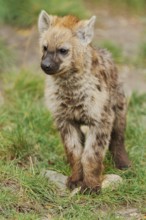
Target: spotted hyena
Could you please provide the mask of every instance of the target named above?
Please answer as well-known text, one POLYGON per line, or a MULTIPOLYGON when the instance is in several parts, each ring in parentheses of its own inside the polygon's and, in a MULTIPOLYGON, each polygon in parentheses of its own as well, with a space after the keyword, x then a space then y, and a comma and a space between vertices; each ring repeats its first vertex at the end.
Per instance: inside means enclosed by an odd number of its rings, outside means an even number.
POLYGON ((52 112, 57 127, 61 135, 67 157, 72 169, 72 173, 68 180, 67 185, 71 189, 79 185, 84 189, 89 189, 97 192, 101 188, 103 165, 103 161, 108 147, 117 168, 121 169, 129 166, 129 161, 125 150, 124 139, 124 135, 126 123, 126 102, 122 87, 118 80, 118 75, 117 70, 113 62, 110 54, 105 49, 96 49, 90 45, 94 34, 94 24, 96 19, 95 15, 88 20, 80 20, 72 15, 61 17, 49 15, 43 10, 39 15, 38 25, 40 36, 40 45, 42 53, 41 67, 46 74, 46 81, 45 98, 48 109, 52 112), (86 137, 82 131, 81 126, 88 126, 88 130, 86 137))

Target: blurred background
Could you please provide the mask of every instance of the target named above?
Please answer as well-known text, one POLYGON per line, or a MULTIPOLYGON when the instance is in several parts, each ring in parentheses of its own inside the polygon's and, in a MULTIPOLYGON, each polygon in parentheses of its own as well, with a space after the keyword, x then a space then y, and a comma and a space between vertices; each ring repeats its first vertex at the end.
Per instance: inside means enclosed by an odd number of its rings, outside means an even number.
POLYGON ((56 0, 27 0, 23 1, 15 0, 0 0, 0 71, 2 72, 12 64, 17 68, 24 68, 28 69, 33 68, 38 71, 40 58, 39 55, 39 47, 38 40, 39 38, 37 28, 37 20, 41 9, 45 9, 48 13, 60 15, 72 14, 77 16, 80 18, 88 18, 94 14, 97 16, 95 32, 94 44, 99 47, 104 47, 111 51, 116 62, 119 66, 124 78, 126 77, 126 82, 128 79, 128 85, 125 86, 128 94, 131 94, 131 90, 145 91, 145 69, 144 71, 146 60, 146 19, 145 15, 146 11, 146 0, 93 0, 89 1, 83 0, 69 0, 71 1, 63 0, 62 1, 56 0))

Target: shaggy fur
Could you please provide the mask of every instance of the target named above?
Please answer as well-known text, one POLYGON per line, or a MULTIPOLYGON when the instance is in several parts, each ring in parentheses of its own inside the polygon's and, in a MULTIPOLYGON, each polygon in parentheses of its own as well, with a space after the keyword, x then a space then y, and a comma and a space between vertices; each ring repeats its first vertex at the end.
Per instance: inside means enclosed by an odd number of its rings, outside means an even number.
POLYGON ((94 191, 98 192, 101 186, 103 167, 103 162, 107 148, 111 151, 116 167, 121 169, 129 166, 129 162, 124 144, 124 134, 126 123, 126 103, 124 94, 121 85, 118 81, 118 76, 117 71, 110 55, 106 50, 99 49, 99 50, 93 48, 90 43, 92 42, 95 20, 95 16, 88 20, 79 21, 76 17, 70 16, 60 17, 48 15, 44 10, 40 15, 38 24, 40 33, 40 44, 42 52, 42 60, 41 64, 42 68, 47 74, 46 83, 45 98, 47 107, 52 113, 58 129, 60 132, 67 156, 72 169, 72 173, 68 180, 67 186, 71 189, 81 184, 83 190, 87 188, 94 191), (82 124, 89 127, 86 137, 81 129, 82 124))

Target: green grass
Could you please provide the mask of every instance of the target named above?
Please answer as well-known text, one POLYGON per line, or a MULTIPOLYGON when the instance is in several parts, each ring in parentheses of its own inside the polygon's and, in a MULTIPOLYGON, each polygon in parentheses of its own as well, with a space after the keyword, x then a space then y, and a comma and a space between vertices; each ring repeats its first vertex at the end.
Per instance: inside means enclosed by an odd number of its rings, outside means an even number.
MULTIPOLYGON (((42 9, 44 9, 49 12, 47 13, 61 15, 72 14, 76 15, 82 18, 88 15, 88 10, 85 6, 86 1, 80 0, 60 0, 62 1, 56 0, 48 0, 50 1, 42 0, 27 0, 23 1, 15 0, 0 0, 0 21, 3 22, 20 27, 29 27, 33 25, 37 22, 38 15, 42 9)), ((130 15, 129 14, 131 13, 136 15, 140 14, 144 14, 146 11, 146 1, 144 0, 122 0, 124 1, 118 0, 92 0, 91 2, 92 6, 94 3, 95 7, 97 7, 101 6, 115 13, 122 13, 130 15)))
POLYGON ((26 1, 12 0, 7 1, 3 0, 0 0, 0 21, 7 23, 11 25, 15 25, 22 28, 23 27, 28 27, 33 25, 36 24, 38 17, 39 14, 42 9, 45 9, 48 13, 61 15, 72 14, 82 17, 86 15, 87 9, 86 11, 83 3, 82 0, 69 0, 71 1, 63 0, 62 1, 56 0, 48 0, 50 1, 42 0, 24 0, 26 1))
POLYGON ((114 220, 123 218, 117 218, 114 213, 117 209, 128 206, 137 208, 145 213, 146 199, 146 137, 146 126, 143 119, 146 118, 146 95, 139 96, 134 94, 130 101, 127 119, 126 143, 129 155, 132 162, 132 167, 126 171, 120 171, 115 169, 110 159, 107 157, 105 161, 105 173, 112 173, 119 174, 124 180, 124 184, 115 190, 109 189, 104 190, 100 195, 77 195, 72 198, 67 194, 61 195, 57 188, 40 175, 43 169, 54 169, 69 176, 70 170, 66 161, 64 151, 58 133, 55 128, 50 114, 43 104, 43 96, 44 80, 43 75, 36 74, 23 70, 18 73, 14 72, 8 73, 0 76, 3 82, 5 103, 0 108, 0 191, 0 219, 37 220, 49 213, 57 220, 71 219, 76 220, 93 219, 107 219, 114 220))
POLYGON ((144 67, 146 66, 146 42, 142 42, 139 47, 139 49, 137 57, 135 62, 137 66, 138 65, 144 67))
MULTIPOLYGON (((132 65, 136 68, 140 68, 144 70, 146 66, 146 41, 141 41, 138 46, 137 52, 134 57, 131 58, 130 56, 128 57, 127 58, 127 63, 132 65)), ((144 32, 143 34, 145 38, 146 33, 144 32)))
POLYGON ((14 62, 13 54, 12 50, 7 47, 6 42, 2 39, 0 37, 0 71, 3 71, 5 68, 5 70, 11 67, 11 66, 14 62))
POLYGON ((93 0, 93 1, 96 5, 104 7, 109 10, 110 10, 114 13, 117 14, 121 13, 119 14, 124 14, 128 15, 132 14, 133 16, 133 14, 137 16, 138 15, 144 15, 146 11, 146 1, 144 0, 114 0, 110 1, 112 0, 93 0))

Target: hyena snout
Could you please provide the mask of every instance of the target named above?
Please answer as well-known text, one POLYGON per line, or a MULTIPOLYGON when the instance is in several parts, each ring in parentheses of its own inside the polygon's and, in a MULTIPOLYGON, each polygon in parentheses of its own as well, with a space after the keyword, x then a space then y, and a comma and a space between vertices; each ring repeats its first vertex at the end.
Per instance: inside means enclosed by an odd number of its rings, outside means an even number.
POLYGON ((48 57, 47 57, 43 59, 42 59, 41 63, 41 67, 43 71, 47 74, 52 75, 58 72, 59 68, 59 66, 60 66, 58 62, 54 62, 53 60, 48 57))

